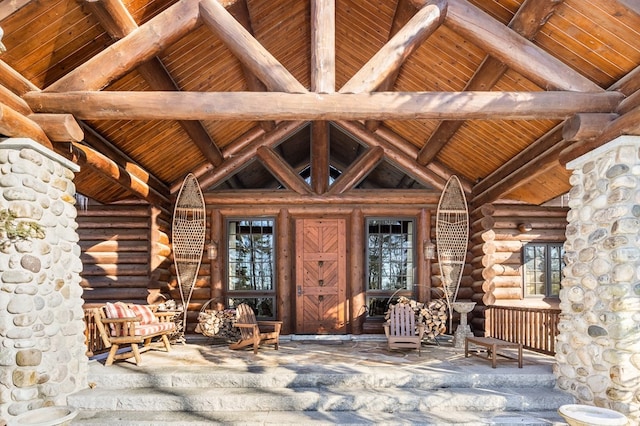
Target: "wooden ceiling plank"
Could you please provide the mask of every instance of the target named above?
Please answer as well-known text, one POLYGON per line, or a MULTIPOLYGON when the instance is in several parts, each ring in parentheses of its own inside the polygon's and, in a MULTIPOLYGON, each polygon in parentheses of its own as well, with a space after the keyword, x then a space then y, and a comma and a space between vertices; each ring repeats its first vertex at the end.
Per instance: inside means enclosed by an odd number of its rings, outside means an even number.
POLYGON ((77 142, 83 140, 84 136, 84 132, 72 114, 30 114, 27 117, 39 125, 51 141, 56 142, 77 142))
MULTIPOLYGON (((463 0, 449 0, 449 5, 445 21, 445 25, 470 40, 488 53, 531 80, 546 90, 563 90, 585 92, 598 92, 604 89, 572 69, 561 61, 494 19, 475 6, 463 0)), ((424 0, 412 0, 416 3, 424 3, 424 0)))
POLYGON ((147 184, 161 194, 170 194, 169 188, 159 179, 123 152, 87 123, 81 121, 80 124, 84 132, 85 136, 84 140, 86 145, 108 157, 125 170, 135 176, 141 181, 147 184))
POLYGON ((444 188, 445 180, 431 172, 431 171, 422 166, 417 166, 414 159, 417 154, 417 148, 410 147, 408 143, 404 147, 399 148, 394 144, 378 135, 367 130, 362 124, 352 121, 336 121, 336 124, 370 147, 379 147, 384 150, 385 158, 404 172, 427 186, 432 186, 440 190, 444 188), (413 156, 405 151, 414 149, 413 156))
POLYGON ((537 158, 543 155, 557 145, 563 141, 562 134, 563 125, 559 124, 521 152, 474 186, 473 191, 474 195, 472 201, 478 206, 485 203, 494 201, 505 193, 509 192, 509 188, 505 188, 505 183, 511 184, 510 179, 518 170, 526 167, 537 158), (502 185, 501 189, 495 198, 489 195, 489 190, 494 189, 492 194, 496 194, 495 188, 500 184, 502 185))
POLYGON ((306 88, 292 76, 286 68, 251 35, 217 0, 200 0, 200 15, 204 23, 216 34, 235 56, 271 90, 298 93, 308 92, 306 88))
POLYGON ((77 90, 99 90, 105 87, 110 83, 155 56, 169 45, 196 27, 198 23, 198 0, 183 0, 166 9, 133 32, 118 41, 73 70, 49 86, 44 90, 50 92, 61 92, 77 90))
POLYGON ((271 147, 277 146, 283 139, 296 132, 307 124, 303 121, 286 121, 288 122, 279 123, 273 131, 265 133, 245 144, 243 140, 237 143, 244 145, 241 150, 234 150, 234 155, 225 158, 222 164, 215 168, 210 169, 198 177, 201 187, 206 188, 222 181, 254 159, 258 148, 262 146, 271 147))
MULTIPOLYGON (((137 29, 138 25, 132 17, 124 4, 119 0, 85 0, 91 12, 114 40, 121 39, 137 29)), ((215 166, 222 162, 222 154, 201 122, 193 120, 180 120, 179 124, 200 150, 204 157, 215 166)), ((139 65, 137 69, 153 90, 162 91, 176 91, 180 90, 160 59, 156 56, 150 60, 139 65)))
POLYGON ((48 148, 53 150, 53 145, 43 130, 37 123, 4 104, 0 103, 0 134, 10 137, 23 138, 29 138, 39 143, 48 148))
POLYGON ((272 149, 266 146, 262 146, 257 149, 256 153, 258 158, 262 163, 276 178, 279 182, 289 189, 299 194, 311 194, 311 189, 305 181, 272 149))
POLYGON ((329 195, 337 195, 342 194, 356 187, 384 158, 384 149, 378 146, 369 149, 356 159, 349 167, 349 169, 342 173, 338 179, 334 182, 328 192, 329 195))
MULTIPOLYGON (((563 0, 525 0, 509 24, 509 27, 527 39, 532 40, 557 7, 563 0)), ((463 121, 441 121, 419 152, 417 160, 419 164, 425 165, 432 161, 464 123, 463 121)), ((490 90, 500 79, 508 68, 507 64, 491 56, 487 55, 465 87, 464 91, 485 90, 490 90)))
POLYGON ((75 142, 70 144, 70 151, 74 161, 82 166, 86 166, 113 182, 126 189, 135 195, 158 207, 163 208, 166 212, 171 203, 167 196, 159 193, 142 181, 135 175, 129 172, 121 166, 106 156, 85 145, 75 142))
POLYGON ((330 135, 329 122, 322 120, 311 122, 311 185, 314 193, 319 194, 325 193, 329 189, 330 149, 330 135))
POLYGON ((375 90, 389 77, 398 71, 404 61, 445 21, 448 0, 430 0, 410 19, 404 27, 400 30, 340 89, 340 93, 354 93, 371 92, 375 90))
POLYGON ((331 93, 335 92, 335 67, 336 63, 335 52, 335 0, 311 0, 311 91, 318 93, 331 93))
POLYGON ((135 120, 255 120, 259 119, 278 120, 349 120, 464 119, 499 120, 514 119, 565 119, 576 113, 595 112, 613 112, 625 95, 617 92, 587 93, 571 92, 379 92, 359 94, 328 94, 272 92, 268 93, 238 92, 141 92, 115 91, 52 93, 43 91, 26 93, 23 97, 34 112, 63 113, 72 113, 79 119, 108 120, 120 119, 135 120))

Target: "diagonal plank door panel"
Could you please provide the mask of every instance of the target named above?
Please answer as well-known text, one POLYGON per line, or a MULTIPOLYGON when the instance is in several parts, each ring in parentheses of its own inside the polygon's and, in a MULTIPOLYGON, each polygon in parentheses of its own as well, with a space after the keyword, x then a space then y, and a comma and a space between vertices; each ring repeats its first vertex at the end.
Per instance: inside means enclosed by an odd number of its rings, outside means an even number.
POLYGON ((296 332, 300 334, 337 334, 346 332, 347 307, 346 302, 346 264, 345 219, 297 219, 296 227, 296 332))

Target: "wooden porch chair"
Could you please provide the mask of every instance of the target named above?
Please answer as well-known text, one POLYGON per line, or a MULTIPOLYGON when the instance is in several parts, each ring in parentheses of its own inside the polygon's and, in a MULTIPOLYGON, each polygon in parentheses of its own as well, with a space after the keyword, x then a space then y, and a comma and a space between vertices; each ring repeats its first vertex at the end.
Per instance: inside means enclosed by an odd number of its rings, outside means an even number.
POLYGON ((241 337, 238 342, 230 344, 230 349, 237 350, 248 346, 253 345, 253 351, 257 354, 258 349, 261 344, 273 344, 277 351, 279 347, 279 336, 282 324, 282 321, 257 321, 253 309, 248 305, 243 303, 238 306, 236 314, 237 320, 234 326, 240 328, 241 337))
POLYGON ((407 304, 398 303, 390 307, 390 316, 388 321, 384 324, 384 328, 387 339, 389 350, 396 349, 410 348, 417 349, 420 356, 421 342, 423 338, 425 329, 423 324, 416 325, 415 314, 411 306, 407 304))

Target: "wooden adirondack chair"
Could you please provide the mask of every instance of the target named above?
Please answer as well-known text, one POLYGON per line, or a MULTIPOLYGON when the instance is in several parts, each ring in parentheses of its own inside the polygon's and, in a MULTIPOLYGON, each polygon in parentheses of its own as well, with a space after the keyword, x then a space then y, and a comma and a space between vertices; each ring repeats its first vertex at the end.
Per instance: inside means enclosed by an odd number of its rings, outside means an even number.
POLYGON ((420 356, 421 344, 424 333, 424 324, 420 324, 416 326, 415 315, 413 309, 407 304, 399 303, 391 306, 389 320, 383 325, 388 342, 388 350, 394 349, 411 348, 417 349, 420 356))
POLYGON ((242 303, 237 308, 237 320, 234 326, 240 328, 241 336, 238 342, 230 344, 230 349, 240 349, 248 346, 253 345, 253 351, 257 354, 258 349, 261 344, 273 344, 277 351, 279 347, 279 336, 282 324, 282 321, 257 321, 253 310, 249 305, 242 303))

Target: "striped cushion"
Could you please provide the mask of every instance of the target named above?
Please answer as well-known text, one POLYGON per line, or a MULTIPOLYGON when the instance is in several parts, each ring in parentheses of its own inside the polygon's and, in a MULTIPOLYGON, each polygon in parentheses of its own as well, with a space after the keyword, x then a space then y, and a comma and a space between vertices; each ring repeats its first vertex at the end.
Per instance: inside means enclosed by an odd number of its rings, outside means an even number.
POLYGON ((175 323, 171 322, 160 322, 152 324, 147 324, 136 326, 135 335, 140 336, 145 336, 152 335, 157 333, 171 330, 175 328, 175 323))
POLYGON ((132 304, 134 305, 130 305, 130 309, 134 312, 135 316, 141 317, 142 319, 140 322, 141 325, 148 324, 153 324, 159 322, 157 318, 149 307, 145 305, 138 305, 132 304))
POLYGON ((120 318, 130 318, 138 316, 122 302, 111 303, 107 302, 105 307, 105 311, 107 318, 113 318, 111 319, 120 318))

